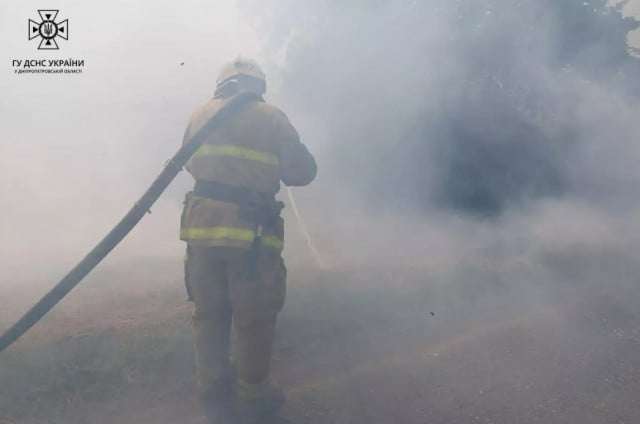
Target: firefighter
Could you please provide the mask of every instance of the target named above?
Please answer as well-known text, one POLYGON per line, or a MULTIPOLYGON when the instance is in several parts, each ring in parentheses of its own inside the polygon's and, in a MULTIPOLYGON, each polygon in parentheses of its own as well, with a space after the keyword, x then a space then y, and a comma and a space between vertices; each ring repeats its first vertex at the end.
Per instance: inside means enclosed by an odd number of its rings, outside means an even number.
POLYGON ((239 58, 223 67, 216 81, 217 85, 213 98, 193 113, 184 136, 184 144, 210 119, 229 97, 239 93, 250 92, 256 95, 255 99, 225 119, 191 158, 185 167, 195 179, 194 189, 187 194, 181 218, 181 240, 186 241, 185 278, 190 299, 194 302, 193 325, 195 336, 196 366, 197 380, 202 402, 212 423, 270 424, 279 422, 279 412, 284 402, 283 392, 268 379, 277 316, 284 303, 286 270, 282 257, 284 227, 280 212, 283 205, 275 200, 281 181, 288 186, 305 186, 315 178, 317 169, 314 159, 283 112, 263 100, 266 89, 265 75, 258 64, 251 60, 239 58), (230 338, 232 323, 235 334, 234 353, 230 353, 230 338))

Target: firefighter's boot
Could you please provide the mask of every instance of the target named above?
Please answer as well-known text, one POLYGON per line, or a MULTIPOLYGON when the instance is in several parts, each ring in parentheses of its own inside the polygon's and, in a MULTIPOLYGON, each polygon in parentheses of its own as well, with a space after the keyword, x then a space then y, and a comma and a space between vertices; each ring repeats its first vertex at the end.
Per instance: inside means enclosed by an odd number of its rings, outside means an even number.
POLYGON ((219 381, 209 389, 201 393, 200 397, 201 403, 211 424, 237 424, 238 420, 236 412, 236 403, 235 376, 230 372, 229 375, 219 381))
POLYGON ((285 399, 283 391, 278 387, 268 382, 264 382, 256 384, 245 383, 239 382, 237 390, 237 408, 239 424, 285 424, 287 421, 280 417, 280 413, 284 404, 285 399))

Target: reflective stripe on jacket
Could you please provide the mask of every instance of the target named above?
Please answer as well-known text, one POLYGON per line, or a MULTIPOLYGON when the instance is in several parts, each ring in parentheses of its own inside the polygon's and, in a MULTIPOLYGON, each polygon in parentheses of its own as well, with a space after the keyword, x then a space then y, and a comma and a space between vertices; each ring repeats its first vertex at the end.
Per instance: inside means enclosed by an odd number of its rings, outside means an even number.
MULTIPOLYGON (((279 189, 281 180, 287 185, 306 185, 314 179, 317 171, 314 158, 300 141, 298 134, 284 113, 275 107, 263 102, 255 102, 246 106, 211 133, 205 142, 196 152, 185 167, 196 180, 211 181, 255 190, 273 196, 279 189)), ((185 201, 185 207, 182 214, 180 238, 194 245, 250 248, 254 238, 256 224, 243 219, 238 212, 239 208, 237 204, 191 195, 185 201)), ((213 99, 195 111, 186 130, 183 143, 189 142, 191 136, 211 118, 223 104, 224 99, 213 99)), ((262 246, 282 250, 284 231, 282 219, 278 218, 272 228, 264 228, 262 246)))

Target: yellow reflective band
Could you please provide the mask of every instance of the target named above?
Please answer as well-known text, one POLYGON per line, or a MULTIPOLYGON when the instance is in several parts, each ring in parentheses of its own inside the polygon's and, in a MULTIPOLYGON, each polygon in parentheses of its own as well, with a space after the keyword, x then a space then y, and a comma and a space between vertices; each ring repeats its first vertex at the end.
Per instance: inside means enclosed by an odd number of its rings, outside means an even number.
MULTIPOLYGON (((185 228, 181 229, 181 238, 189 240, 211 240, 226 239, 240 241, 252 242, 255 236, 255 232, 251 230, 243 228, 225 227, 203 227, 199 228, 185 228)), ((271 235, 262 236, 262 245, 278 249, 283 249, 284 241, 275 236, 271 235)))
POLYGON ((279 164, 279 159, 277 156, 257 150, 231 145, 217 145, 203 144, 194 154, 191 159, 206 156, 223 156, 232 157, 240 159, 259 162, 275 166, 279 164))

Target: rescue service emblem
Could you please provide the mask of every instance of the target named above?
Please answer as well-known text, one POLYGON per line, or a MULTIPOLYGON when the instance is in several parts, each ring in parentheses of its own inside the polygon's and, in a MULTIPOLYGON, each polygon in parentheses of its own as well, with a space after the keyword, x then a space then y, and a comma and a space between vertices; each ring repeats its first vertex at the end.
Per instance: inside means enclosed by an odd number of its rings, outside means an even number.
POLYGON ((28 36, 29 40, 37 38, 42 38, 38 47, 39 50, 58 50, 59 48, 55 38, 59 37, 65 40, 68 40, 68 18, 60 22, 56 23, 56 18, 60 10, 38 10, 38 14, 40 15, 41 21, 37 22, 31 19, 28 20, 28 36))

